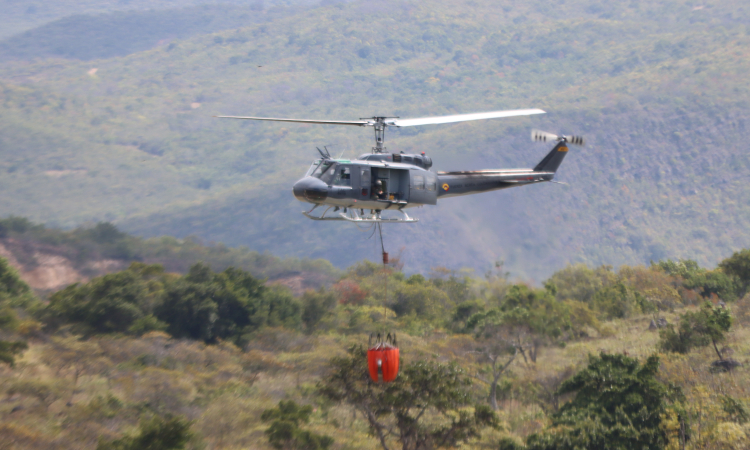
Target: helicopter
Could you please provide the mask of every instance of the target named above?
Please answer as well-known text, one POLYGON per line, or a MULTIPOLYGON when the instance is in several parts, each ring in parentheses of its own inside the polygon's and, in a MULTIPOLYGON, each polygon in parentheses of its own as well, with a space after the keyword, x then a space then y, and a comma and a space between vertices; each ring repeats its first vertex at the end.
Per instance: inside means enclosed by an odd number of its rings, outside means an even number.
POLYGON ((362 223, 415 223, 420 219, 410 217, 405 210, 413 207, 437 204, 438 199, 447 198, 553 181, 555 173, 568 151, 568 144, 585 145, 581 136, 563 136, 536 130, 532 131, 532 141, 556 142, 555 146, 534 168, 518 169, 497 169, 468 171, 431 172, 432 160, 424 151, 419 154, 388 153, 384 145, 386 127, 405 127, 541 114, 546 112, 540 109, 522 109, 408 119, 393 117, 374 117, 351 121, 317 120, 238 116, 214 116, 219 118, 315 124, 373 127, 375 134, 375 145, 370 153, 361 155, 355 160, 333 158, 327 149, 317 149, 321 158, 313 162, 305 175, 292 186, 293 194, 298 200, 313 204, 312 210, 302 212, 308 218, 321 221, 328 220, 362 223), (397 211, 401 216, 383 217, 384 211, 397 211), (319 215, 312 214, 319 207, 327 208, 319 215))

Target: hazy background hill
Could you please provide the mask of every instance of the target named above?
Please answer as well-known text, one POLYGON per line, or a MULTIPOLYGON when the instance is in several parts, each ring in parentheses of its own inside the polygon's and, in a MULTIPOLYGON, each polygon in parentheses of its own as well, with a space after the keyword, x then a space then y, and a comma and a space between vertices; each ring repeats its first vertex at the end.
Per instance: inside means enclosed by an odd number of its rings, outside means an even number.
POLYGON ((113 13, 94 15, 79 14, 65 17, 17 35, 8 38, 0 43, 0 60, 14 59, 26 60, 53 57, 86 60, 123 56, 139 51, 147 50, 159 44, 169 44, 174 40, 262 22, 266 22, 298 13, 301 7, 276 7, 264 10, 262 2, 247 6, 219 5, 204 5, 181 9, 138 11, 120 11, 113 13))
POLYGON ((77 15, 95 15, 123 11, 147 11, 175 9, 198 5, 226 5, 250 7, 256 10, 277 6, 300 5, 321 3, 317 0, 161 0, 157 2, 150 0, 60 0, 52 2, 48 2, 21 0, 0 0, 0 22, 4 24, 0 31, 0 38, 10 36, 61 19, 77 15))
MULTIPOLYGON (((408 271, 425 271, 436 265, 473 267, 483 272, 500 259, 513 274, 540 279, 568 262, 617 265, 667 257, 695 259, 709 267, 734 250, 750 245, 747 233, 750 158, 745 150, 750 96, 747 85, 750 12, 742 1, 654 1, 612 5, 590 0, 561 2, 472 1, 401 1, 340 3, 282 14, 260 23, 170 41, 131 55, 88 61, 41 57, 56 28, 51 25, 3 40, 5 54, 21 51, 14 41, 36 50, 35 61, 6 61, 0 71, 0 215, 14 214, 65 227, 106 219, 138 235, 191 235, 288 256, 324 257, 341 266, 366 257, 376 259, 380 244, 348 224, 320 224, 304 219, 289 190, 314 157, 314 146, 328 145, 333 153, 351 157, 368 151, 373 142, 369 130, 222 121, 210 117, 215 113, 347 119, 378 115, 409 117, 540 106, 550 113, 541 117, 489 121, 389 132, 385 143, 391 151, 428 151, 438 170, 533 166, 548 150, 548 146, 528 142, 530 128, 585 135, 590 145, 570 152, 558 175, 568 186, 550 184, 443 201, 436 207, 414 210, 420 224, 386 227, 386 248, 401 255, 408 271)), ((136 51, 144 36, 134 35, 121 46, 136 51)), ((107 23, 116 16, 88 17, 107 23)))

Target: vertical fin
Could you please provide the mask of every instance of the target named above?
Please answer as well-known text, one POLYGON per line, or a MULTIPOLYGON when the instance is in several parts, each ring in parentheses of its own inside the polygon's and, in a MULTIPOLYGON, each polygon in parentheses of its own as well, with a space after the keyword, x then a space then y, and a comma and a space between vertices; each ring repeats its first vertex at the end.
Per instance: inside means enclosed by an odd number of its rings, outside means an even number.
POLYGON ((567 141, 562 140, 541 160, 533 170, 543 172, 556 172, 561 163, 568 151, 567 141))

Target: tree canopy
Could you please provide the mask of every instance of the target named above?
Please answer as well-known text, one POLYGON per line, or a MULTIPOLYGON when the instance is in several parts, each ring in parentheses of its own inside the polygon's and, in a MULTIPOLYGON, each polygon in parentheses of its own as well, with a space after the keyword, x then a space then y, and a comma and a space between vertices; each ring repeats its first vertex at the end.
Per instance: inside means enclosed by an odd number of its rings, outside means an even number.
POLYGON ((53 326, 69 323, 82 327, 81 331, 100 333, 142 333, 147 331, 165 329, 175 337, 186 337, 212 343, 220 339, 232 339, 239 343, 246 336, 266 326, 285 326, 293 328, 301 323, 301 305, 289 292, 279 288, 266 287, 263 281, 240 269, 230 268, 216 274, 206 264, 194 264, 185 276, 164 273, 162 266, 133 263, 127 270, 98 277, 85 284, 75 284, 53 294, 43 314, 44 320, 53 326))
POLYGON ((551 426, 543 432, 532 434, 527 440, 527 449, 532 450, 558 450, 603 449, 623 450, 632 449, 665 449, 668 440, 662 423, 670 400, 678 397, 679 393, 658 380, 659 358, 651 355, 642 365, 636 359, 620 354, 611 355, 603 353, 598 356, 590 356, 588 366, 563 383, 557 394, 574 394, 574 398, 551 416, 551 426))
POLYGON ((156 416, 150 419, 142 421, 137 434, 112 441, 103 440, 98 443, 97 450, 182 450, 194 435, 190 429, 191 423, 182 417, 163 417, 156 416))
POLYGON ((660 332, 661 340, 660 344, 663 350, 681 353, 688 353, 693 347, 701 347, 711 344, 720 359, 724 359, 717 345, 723 341, 732 324, 732 315, 726 308, 713 305, 709 302, 705 302, 698 311, 688 311, 680 315, 678 326, 670 324, 660 332))
POLYGON ((271 424, 265 432, 272 446, 279 450, 291 449, 298 450, 327 450, 333 443, 333 439, 328 436, 317 434, 300 428, 300 426, 309 422, 313 408, 309 405, 303 406, 298 405, 293 401, 280 401, 276 408, 265 410, 261 416, 261 420, 271 424))
POLYGON ((399 377, 394 382, 378 385, 371 383, 367 369, 366 351, 361 346, 352 346, 346 356, 333 358, 330 363, 330 372, 318 385, 319 392, 332 401, 351 405, 362 413, 384 450, 399 446, 404 450, 427 448, 450 448, 480 435, 482 428, 499 426, 495 413, 487 406, 473 403, 469 391, 472 381, 456 364, 441 364, 428 361, 401 362, 399 377))

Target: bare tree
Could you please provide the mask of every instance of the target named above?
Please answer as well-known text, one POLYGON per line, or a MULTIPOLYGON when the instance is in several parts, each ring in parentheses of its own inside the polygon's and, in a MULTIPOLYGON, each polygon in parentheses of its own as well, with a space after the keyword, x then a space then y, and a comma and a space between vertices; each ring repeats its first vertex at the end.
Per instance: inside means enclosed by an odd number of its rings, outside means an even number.
POLYGON ((489 362, 489 366, 485 371, 489 377, 483 377, 481 373, 477 374, 476 378, 484 382, 490 386, 488 400, 493 410, 498 410, 499 408, 497 401, 497 388, 500 378, 505 374, 520 352, 523 356, 523 349, 513 337, 511 328, 500 325, 494 325, 487 328, 479 341, 479 346, 474 352, 478 357, 479 361, 485 363, 489 362))

